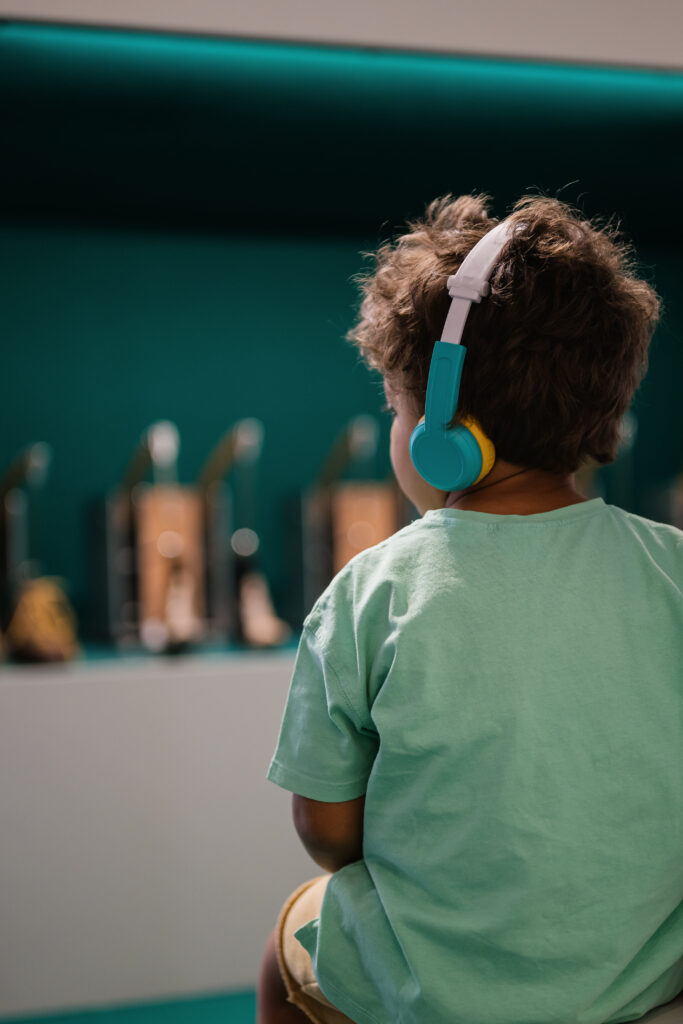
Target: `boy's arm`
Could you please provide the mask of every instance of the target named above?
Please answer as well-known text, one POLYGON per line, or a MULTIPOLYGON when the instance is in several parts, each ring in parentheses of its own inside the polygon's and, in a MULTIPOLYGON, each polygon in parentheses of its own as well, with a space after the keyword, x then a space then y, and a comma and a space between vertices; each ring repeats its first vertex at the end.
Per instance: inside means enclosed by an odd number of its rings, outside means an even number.
POLYGON ((326 871, 334 872, 346 865, 362 859, 362 848, 365 795, 352 800, 340 802, 321 802, 294 794, 292 801, 292 811, 295 828, 305 848, 314 861, 326 871))

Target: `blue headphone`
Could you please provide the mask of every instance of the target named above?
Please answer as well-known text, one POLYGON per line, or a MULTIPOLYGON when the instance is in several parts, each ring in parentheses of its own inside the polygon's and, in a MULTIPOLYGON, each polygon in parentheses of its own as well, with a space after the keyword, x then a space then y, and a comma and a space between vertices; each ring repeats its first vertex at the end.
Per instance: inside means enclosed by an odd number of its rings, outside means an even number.
POLYGON ((500 252, 514 232, 516 225, 507 219, 489 231, 468 253, 455 275, 448 278, 447 285, 452 301, 445 323, 441 340, 435 342, 430 365, 424 416, 415 427, 410 438, 410 453, 413 464, 421 477, 433 486, 444 491, 462 490, 478 482, 491 471, 495 460, 495 447, 474 418, 466 417, 451 430, 447 427, 456 409, 466 348, 460 342, 471 304, 489 294, 489 279, 500 252))

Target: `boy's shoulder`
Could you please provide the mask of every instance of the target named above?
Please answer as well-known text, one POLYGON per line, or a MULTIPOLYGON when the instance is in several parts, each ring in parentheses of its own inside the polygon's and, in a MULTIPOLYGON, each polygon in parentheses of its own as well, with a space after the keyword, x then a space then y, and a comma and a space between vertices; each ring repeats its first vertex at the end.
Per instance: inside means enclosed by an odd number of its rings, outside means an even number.
POLYGON ((357 553, 338 571, 315 602, 313 607, 306 617, 305 624, 314 625, 324 612, 333 608, 338 614, 344 606, 351 607, 364 594, 375 590, 380 586, 389 584, 395 585, 398 580, 408 581, 410 575, 402 570, 407 566, 413 565, 416 554, 424 537, 424 521, 418 518, 397 531, 389 537, 357 553))
POLYGON ((388 561, 404 557, 412 551, 421 543, 423 532, 426 524, 424 518, 418 517, 385 539, 364 549, 351 558, 337 574, 337 578, 343 574, 355 575, 374 570, 380 564, 384 564, 388 561))
POLYGON ((683 530, 673 524, 655 520, 628 511, 618 506, 608 505, 607 507, 612 513, 617 515, 628 526, 635 532, 642 536, 649 535, 656 541, 683 555, 683 530))

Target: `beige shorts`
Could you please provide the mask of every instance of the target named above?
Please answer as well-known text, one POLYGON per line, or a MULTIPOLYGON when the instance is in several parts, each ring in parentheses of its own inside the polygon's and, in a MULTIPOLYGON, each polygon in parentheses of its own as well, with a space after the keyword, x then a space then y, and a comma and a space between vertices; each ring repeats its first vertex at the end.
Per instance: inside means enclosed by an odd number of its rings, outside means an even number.
POLYGON ((323 899, 330 874, 325 874, 303 884, 292 893, 282 908, 276 926, 276 950, 280 971, 288 993, 288 1000, 304 1012, 314 1024, 352 1024, 349 1018, 340 1011, 324 996, 316 980, 311 959, 307 951, 294 937, 294 933, 305 924, 320 915, 323 899))

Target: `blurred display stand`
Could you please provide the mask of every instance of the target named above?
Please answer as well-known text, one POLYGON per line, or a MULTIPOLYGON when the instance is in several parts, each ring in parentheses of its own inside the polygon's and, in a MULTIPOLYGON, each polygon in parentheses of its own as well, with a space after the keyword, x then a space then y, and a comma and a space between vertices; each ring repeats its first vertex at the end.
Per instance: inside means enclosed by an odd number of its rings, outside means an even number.
POLYGON ((251 647, 276 646, 289 638, 291 628, 275 615, 267 583, 258 566, 259 539, 255 529, 257 505, 253 480, 263 443, 263 425, 256 419, 239 420, 217 443, 204 464, 194 486, 180 486, 176 475, 180 441, 177 427, 169 421, 154 422, 143 434, 119 487, 95 507, 94 591, 101 598, 97 622, 97 634, 123 649, 141 647, 156 653, 179 653, 201 643, 228 641, 251 647), (234 491, 226 483, 228 476, 242 466, 246 475, 237 479, 243 489, 253 484, 241 503, 250 524, 234 531, 234 491))
POLYGON ((587 497, 602 497, 609 502, 627 510, 633 510, 638 496, 640 496, 641 514, 649 519, 683 528, 683 470, 673 477, 662 482, 648 486, 642 494, 636 495, 633 453, 638 427, 637 418, 630 409, 623 418, 620 431, 620 441, 615 462, 604 467, 591 460, 580 468, 575 477, 578 489, 587 497))
POLYGON ((230 554, 233 564, 232 606, 234 611, 233 638, 236 643, 246 647, 265 648, 279 646, 290 639, 292 632, 290 625, 279 617, 274 607, 269 585, 261 563, 261 541, 258 531, 259 511, 262 506, 259 471, 264 435, 264 424, 256 418, 246 418, 237 422, 230 435, 234 449, 235 475, 235 508, 230 533, 230 554))
POLYGON ((652 486, 648 489, 646 509, 645 513, 648 518, 673 525, 683 530, 683 470, 676 475, 660 484, 652 486))
POLYGON ((95 589, 100 611, 98 624, 108 638, 121 647, 141 646, 156 652, 181 650, 205 636, 201 507, 198 492, 177 484, 177 461, 180 441, 177 428, 170 421, 158 421, 144 431, 130 461, 120 485, 94 509, 98 528, 94 561, 102 571, 96 576, 95 589), (152 483, 144 483, 148 473, 152 478, 152 483))
POLYGON ((577 489, 587 498, 600 497, 624 509, 632 509, 635 499, 633 452, 638 426, 635 414, 629 409, 623 416, 620 426, 620 436, 615 462, 604 466, 591 459, 582 465, 575 475, 577 489))
POLYGON ((0 656, 22 662, 45 662, 70 660, 79 654, 76 617, 64 590, 63 582, 56 578, 40 576, 40 566, 30 557, 29 490, 37 491, 46 480, 52 456, 50 447, 41 441, 29 446, 20 453, 0 480, 0 656))
POLYGON ((349 421, 335 440, 316 479, 304 493, 289 501, 287 510, 288 546, 291 584, 289 618, 299 629, 316 600, 339 571, 359 552, 384 540, 412 521, 415 511, 398 486, 393 475, 382 481, 364 478, 375 464, 379 435, 378 421, 370 415, 359 415, 349 421), (355 473, 360 479, 341 479, 345 473, 355 473))

